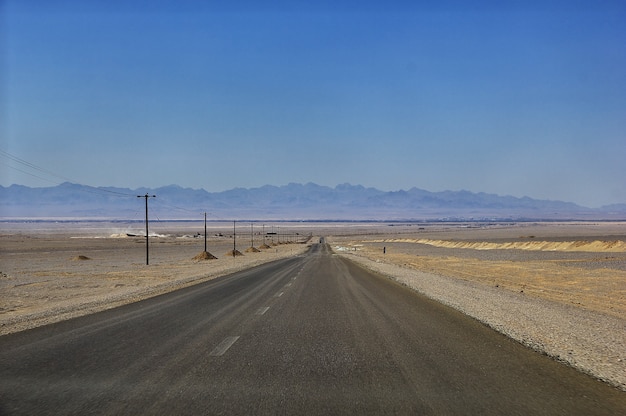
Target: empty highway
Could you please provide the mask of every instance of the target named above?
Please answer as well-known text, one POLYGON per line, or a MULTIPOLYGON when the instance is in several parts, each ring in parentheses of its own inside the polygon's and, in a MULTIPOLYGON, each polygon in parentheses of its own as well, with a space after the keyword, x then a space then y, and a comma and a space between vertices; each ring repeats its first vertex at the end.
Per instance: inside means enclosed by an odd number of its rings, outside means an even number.
POLYGON ((609 415, 626 414, 626 394, 528 349, 468 317, 428 299, 384 277, 373 274, 333 254, 327 245, 317 244, 304 256, 282 260, 130 305, 0 338, 0 415, 100 415, 226 414, 253 415, 405 414, 418 415, 609 415))

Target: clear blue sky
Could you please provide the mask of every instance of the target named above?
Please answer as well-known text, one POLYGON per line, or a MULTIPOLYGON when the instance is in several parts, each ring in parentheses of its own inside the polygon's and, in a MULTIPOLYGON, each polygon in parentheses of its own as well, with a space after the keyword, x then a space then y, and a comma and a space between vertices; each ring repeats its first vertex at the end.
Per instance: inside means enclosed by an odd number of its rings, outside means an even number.
POLYGON ((461 190, 570 201, 591 207, 626 202, 626 7, 625 1, 554 1, 312 2, 88 1, 0 0, 0 150, 59 176, 32 170, 5 155, 0 158, 0 185, 49 186, 67 179, 94 186, 155 187, 172 184, 215 191, 233 188, 313 182, 331 186, 346 182, 390 190, 418 187, 432 191, 461 190))

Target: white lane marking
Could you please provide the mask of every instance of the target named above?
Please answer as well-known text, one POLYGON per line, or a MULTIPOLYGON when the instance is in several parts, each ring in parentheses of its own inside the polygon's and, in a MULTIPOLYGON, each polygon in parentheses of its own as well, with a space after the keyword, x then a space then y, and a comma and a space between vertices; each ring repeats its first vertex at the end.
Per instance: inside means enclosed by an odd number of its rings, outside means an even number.
POLYGON ((269 309, 269 307, 262 307, 258 309, 255 314, 258 315, 262 315, 266 313, 269 309))
POLYGON ((240 337, 241 336, 232 336, 225 338, 220 344, 213 349, 209 355, 212 356, 220 356, 224 354, 240 337))
POLYGON ((276 297, 280 297, 285 293, 283 292, 279 292, 274 296, 276 297))
POLYGON ((292 283, 288 283, 284 286, 289 287, 293 284, 292 283))

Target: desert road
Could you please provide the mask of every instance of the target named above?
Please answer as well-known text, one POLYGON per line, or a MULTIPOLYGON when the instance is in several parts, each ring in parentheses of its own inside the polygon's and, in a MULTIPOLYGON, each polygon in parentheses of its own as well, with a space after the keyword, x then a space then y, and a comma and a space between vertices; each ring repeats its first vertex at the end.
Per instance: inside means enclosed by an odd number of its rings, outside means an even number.
POLYGON ((468 317, 428 299, 384 277, 375 275, 333 254, 328 245, 318 244, 304 255, 275 262, 133 304, 20 333, 0 337, 0 415, 99 415, 229 414, 248 415, 410 414, 415 415, 626 415, 626 394, 605 384, 528 349, 468 317))

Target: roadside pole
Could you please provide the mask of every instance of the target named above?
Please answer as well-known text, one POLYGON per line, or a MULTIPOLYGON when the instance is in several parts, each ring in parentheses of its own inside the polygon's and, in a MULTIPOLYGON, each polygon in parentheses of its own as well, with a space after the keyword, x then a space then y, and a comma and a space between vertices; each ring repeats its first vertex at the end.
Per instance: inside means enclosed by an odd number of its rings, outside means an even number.
POLYGON ((141 198, 145 198, 145 224, 146 232, 145 230, 146 246, 146 265, 149 265, 149 240, 148 219, 148 198, 152 197, 153 198, 157 197, 154 195, 144 194, 146 195, 139 195, 136 197, 141 198))

